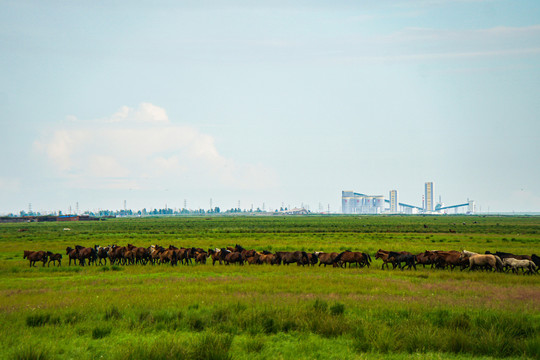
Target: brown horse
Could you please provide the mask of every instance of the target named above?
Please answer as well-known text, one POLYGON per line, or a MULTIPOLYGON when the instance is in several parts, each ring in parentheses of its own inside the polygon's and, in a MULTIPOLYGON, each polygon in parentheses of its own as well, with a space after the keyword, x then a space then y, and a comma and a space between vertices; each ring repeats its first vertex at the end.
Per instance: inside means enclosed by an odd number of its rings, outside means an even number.
POLYGON ((48 251, 47 250, 47 255, 49 259, 47 266, 50 266, 50 263, 53 262, 53 267, 55 264, 57 260, 58 262, 58 266, 61 266, 61 263, 62 255, 58 253, 54 254, 52 252, 48 251))
POLYGON ((275 260, 275 255, 273 254, 266 254, 262 253, 264 254, 259 255, 259 262, 262 264, 268 264, 273 265, 275 260))
POLYGON ((238 263, 239 265, 243 265, 244 261, 244 259, 241 253, 239 252, 231 252, 226 255, 224 259, 226 265, 228 265, 232 263, 238 263))
POLYGON ((92 262, 97 263, 97 255, 95 249, 90 247, 84 247, 76 244, 75 249, 77 250, 78 256, 79 262, 80 260, 80 265, 84 266, 85 264, 85 260, 88 259, 88 263, 90 266, 92 262))
POLYGON ((435 251, 435 262, 438 267, 445 268, 449 266, 452 271, 456 266, 463 266, 463 259, 467 255, 463 256, 461 252, 457 251, 435 251))
POLYGON ((318 256, 319 262, 319 268, 323 263, 325 267, 328 265, 333 265, 331 266, 336 267, 338 266, 336 261, 335 260, 336 258, 339 254, 336 252, 331 253, 315 252, 314 254, 318 256))
POLYGON ((381 269, 383 269, 384 271, 385 264, 387 269, 389 268, 388 263, 389 262, 388 259, 389 251, 388 251, 380 249, 376 252, 375 257, 375 259, 381 259, 383 262, 381 269))
POLYGON ((24 251, 23 254, 23 259, 28 259, 29 261, 29 266, 31 267, 35 266, 35 262, 40 261, 44 262, 43 263, 43 267, 44 267, 47 261, 47 253, 44 251, 24 251))
POLYGON ((350 268, 352 264, 356 264, 357 267, 363 267, 367 265, 369 267, 371 259, 369 255, 365 253, 359 252, 344 251, 338 255, 334 260, 342 267, 346 266, 346 263, 348 263, 350 268))
POLYGON ((77 250, 70 247, 67 247, 66 250, 66 255, 68 255, 69 262, 69 266, 71 266, 71 261, 73 260, 75 265, 77 264, 77 260, 79 259, 77 250))

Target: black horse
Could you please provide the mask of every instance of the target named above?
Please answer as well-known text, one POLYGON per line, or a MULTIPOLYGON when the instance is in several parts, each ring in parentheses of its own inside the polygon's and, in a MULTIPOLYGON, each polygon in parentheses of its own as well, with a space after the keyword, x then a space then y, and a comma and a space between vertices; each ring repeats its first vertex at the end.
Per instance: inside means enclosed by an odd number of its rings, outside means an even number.
POLYGON ((412 269, 413 266, 415 270, 417 270, 416 265, 416 256, 411 254, 404 254, 396 252, 390 251, 388 255, 388 261, 393 263, 395 269, 396 266, 402 270, 406 269, 405 268, 406 265, 408 270, 412 269), (401 263, 405 263, 404 267, 403 265, 402 267, 401 263))

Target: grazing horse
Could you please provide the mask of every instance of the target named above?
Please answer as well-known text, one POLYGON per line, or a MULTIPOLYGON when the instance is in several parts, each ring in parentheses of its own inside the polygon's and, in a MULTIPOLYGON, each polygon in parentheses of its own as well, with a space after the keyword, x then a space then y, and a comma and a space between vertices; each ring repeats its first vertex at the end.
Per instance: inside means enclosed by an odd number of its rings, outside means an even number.
POLYGON ((48 251, 47 250, 47 255, 49 259, 47 266, 50 266, 50 263, 53 262, 53 267, 55 264, 57 260, 58 262, 58 266, 61 266, 61 263, 62 255, 58 253, 54 254, 52 252, 48 251))
POLYGON ((513 270, 511 271, 519 275, 519 269, 521 268, 524 272, 526 274, 532 274, 537 268, 533 261, 525 259, 524 260, 520 260, 512 258, 506 258, 502 260, 502 262, 504 266, 508 266, 513 270))
POLYGON ((31 267, 35 266, 35 262, 40 261, 44 262, 43 263, 43 267, 44 267, 47 261, 47 253, 44 251, 24 251, 23 254, 23 259, 28 259, 29 261, 29 266, 31 267))

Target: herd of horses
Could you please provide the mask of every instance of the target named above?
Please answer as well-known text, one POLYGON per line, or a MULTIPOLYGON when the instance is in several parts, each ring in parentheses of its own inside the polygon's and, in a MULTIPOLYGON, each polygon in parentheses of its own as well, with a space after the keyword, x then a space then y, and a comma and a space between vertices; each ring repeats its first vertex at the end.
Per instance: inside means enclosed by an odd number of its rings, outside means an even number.
MULTIPOLYGON (((93 247, 85 247, 78 245, 73 248, 67 246, 66 251, 70 267, 72 262, 81 266, 90 265, 106 265, 108 260, 111 265, 128 265, 145 264, 157 265, 168 264, 172 266, 179 265, 204 264, 211 260, 213 265, 217 263, 226 265, 233 264, 243 265, 247 263, 251 265, 287 265, 295 263, 299 266, 329 265, 333 267, 366 267, 370 267, 372 259, 368 253, 351 251, 347 250, 339 253, 330 252, 280 251, 274 253, 267 251, 246 250, 240 244, 233 247, 210 249, 206 250, 199 248, 179 248, 172 245, 166 248, 158 245, 152 245, 148 247, 138 247, 128 243, 127 246, 110 245, 104 247, 97 245, 93 247)), ((388 269, 391 264, 393 269, 417 269, 417 265, 429 266, 433 269, 452 269, 459 267, 462 271, 467 268, 471 270, 504 271, 516 273, 533 274, 538 273, 540 266, 540 257, 536 255, 518 255, 502 252, 480 254, 467 251, 427 251, 417 254, 404 251, 388 251, 380 249, 374 255, 375 259, 382 259, 382 269, 388 269)), ((24 251, 23 258, 29 260, 31 268, 38 262, 42 262, 44 266, 51 263, 61 265, 62 254, 48 251, 24 251)))

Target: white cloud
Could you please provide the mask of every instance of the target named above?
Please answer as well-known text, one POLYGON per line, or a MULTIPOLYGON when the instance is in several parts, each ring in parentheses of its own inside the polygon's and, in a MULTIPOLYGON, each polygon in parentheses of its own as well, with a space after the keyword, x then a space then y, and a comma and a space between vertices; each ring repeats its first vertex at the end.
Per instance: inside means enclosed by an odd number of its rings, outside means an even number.
POLYGON ((154 105, 150 103, 141 103, 137 109, 134 109, 127 106, 123 106, 115 113, 110 117, 105 119, 105 121, 110 122, 123 122, 146 123, 169 123, 168 115, 164 109, 160 107, 154 105))
POLYGON ((239 189, 260 189, 274 187, 277 182, 277 176, 273 170, 259 164, 243 164, 220 154, 211 135, 203 133, 191 126, 171 124, 164 109, 149 103, 142 103, 135 109, 125 106, 108 118, 92 121, 76 121, 68 124, 64 123, 47 135, 35 142, 35 149, 41 152, 52 165, 52 169, 72 187, 81 188, 127 188, 147 189, 155 187, 188 186, 239 189))

